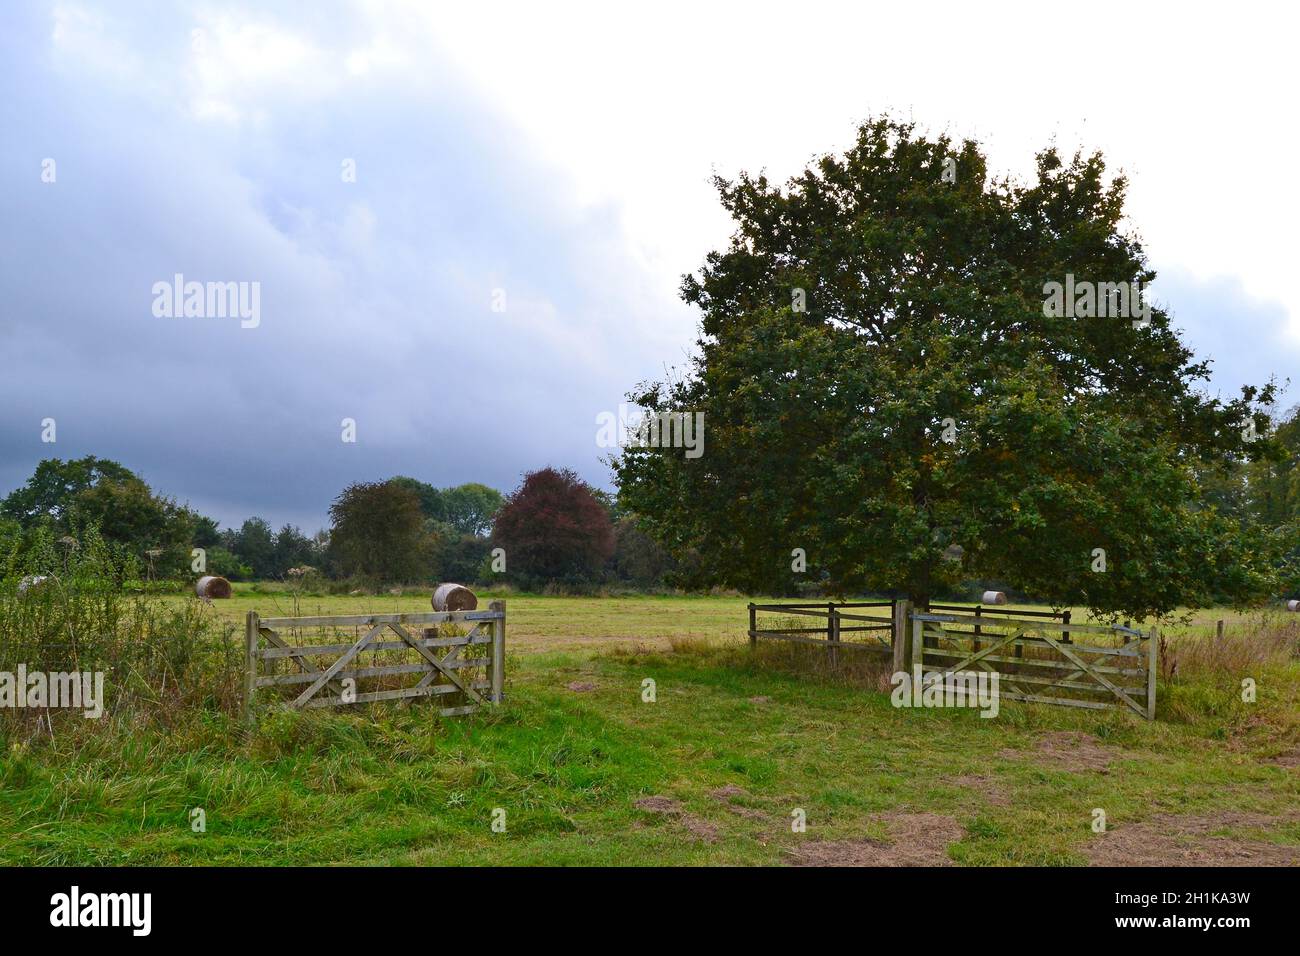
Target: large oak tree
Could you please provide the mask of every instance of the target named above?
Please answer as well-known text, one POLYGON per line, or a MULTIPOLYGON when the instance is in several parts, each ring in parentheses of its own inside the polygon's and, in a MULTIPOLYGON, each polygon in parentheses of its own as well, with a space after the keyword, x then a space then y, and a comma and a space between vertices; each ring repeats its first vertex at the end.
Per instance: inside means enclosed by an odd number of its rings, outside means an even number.
POLYGON ((1247 418, 1263 433, 1273 387, 1249 388, 1229 403, 1205 397, 1198 388, 1209 371, 1182 345, 1166 311, 1154 306, 1145 326, 1123 318, 1045 316, 1046 283, 1150 282, 1154 277, 1138 239, 1123 227, 1124 177, 1107 177, 1103 157, 1040 152, 1031 184, 990 178, 978 143, 921 134, 910 124, 883 119, 865 124, 844 156, 825 156, 782 188, 760 175, 715 183, 737 228, 729 245, 683 282, 683 298, 703 311, 698 353, 683 380, 642 385, 628 397, 650 411, 703 411, 705 454, 692 460, 680 448, 628 449, 614 463, 623 501, 701 584, 725 584, 772 594, 792 586, 792 549, 805 549, 809 571, 836 593, 871 590, 900 593, 925 606, 937 591, 965 578, 999 579, 1055 602, 1144 617, 1203 602, 1212 591, 1249 598, 1269 585, 1269 556, 1202 500, 1195 473, 1268 452, 1271 440, 1247 441, 1247 418))

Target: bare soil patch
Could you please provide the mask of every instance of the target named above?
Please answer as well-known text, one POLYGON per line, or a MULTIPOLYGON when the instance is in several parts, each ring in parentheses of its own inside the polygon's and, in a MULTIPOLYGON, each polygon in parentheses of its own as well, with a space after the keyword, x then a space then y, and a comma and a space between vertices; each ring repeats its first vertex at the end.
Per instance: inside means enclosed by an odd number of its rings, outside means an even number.
POLYGON ((1300 747, 1296 747, 1268 759, 1264 761, 1271 765, 1294 769, 1300 767, 1300 747))
POLYGON ((978 792, 988 804, 996 806, 1010 806, 1011 800, 1007 794, 992 777, 980 774, 970 774, 954 778, 953 783, 960 787, 978 792))
POLYGON ((592 691, 596 689, 596 684, 589 682, 584 682, 574 681, 566 685, 568 690, 579 693, 588 692, 592 691))
POLYGON ((766 820, 768 816, 759 810, 734 803, 733 799, 748 797, 748 792, 732 783, 709 792, 709 796, 723 804, 729 811, 744 818, 756 820, 766 820))
POLYGON ((682 803, 676 799, 664 796, 655 795, 637 800, 634 805, 641 810, 670 817, 697 839, 710 843, 716 842, 719 834, 717 826, 706 820, 684 811, 682 803))
POLYGON ((1216 834, 1221 830, 1267 830, 1294 819, 1296 815, 1280 817, 1246 813, 1223 812, 1203 815, 1162 815, 1138 823, 1116 826, 1093 838, 1086 851, 1090 864, 1096 866, 1273 866, 1300 865, 1300 847, 1279 845, 1256 839, 1216 834))
MULTIPOLYGON (((1095 772, 1106 774, 1110 772, 1110 763, 1114 760, 1126 756, 1123 752, 1106 748, 1099 739, 1088 733, 1077 731, 1057 731, 1040 735, 1033 750, 1028 753, 1038 762, 1061 769, 1076 772, 1095 772)), ((1019 760, 1027 753, 1005 748, 997 755, 1003 759, 1019 760)))
POLYGON ((668 797, 656 795, 639 799, 634 804, 637 808, 649 812, 670 815, 677 814, 682 811, 682 804, 678 800, 668 797))
POLYGON ((733 784, 729 784, 711 791, 709 795, 713 798, 722 802, 729 802, 734 798, 748 796, 747 791, 733 784))
POLYGON ((792 850, 790 862, 796 866, 949 866, 953 863, 947 855, 948 846, 964 837, 964 828, 951 816, 927 813, 892 813, 876 815, 887 825, 888 840, 807 841, 792 850))

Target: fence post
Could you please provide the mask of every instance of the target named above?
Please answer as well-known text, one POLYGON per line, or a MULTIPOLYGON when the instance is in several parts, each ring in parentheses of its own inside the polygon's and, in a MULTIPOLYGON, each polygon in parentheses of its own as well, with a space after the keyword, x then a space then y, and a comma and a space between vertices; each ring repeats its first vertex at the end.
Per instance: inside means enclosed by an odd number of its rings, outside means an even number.
POLYGON ((751 601, 748 606, 749 618, 749 642, 751 649, 756 648, 757 644, 756 613, 756 605, 751 601))
POLYGON ((837 669, 839 661, 838 646, 840 639, 840 625, 839 612, 830 604, 828 619, 829 664, 832 670, 837 669))
MULTIPOLYGON (((1071 622, 1071 611, 1067 609, 1063 612, 1062 619, 1063 623, 1068 626, 1071 622)), ((1064 630, 1062 634, 1061 643, 1071 643, 1070 633, 1069 630, 1064 630)))
POLYGON ((491 688, 492 703, 499 705, 503 702, 504 679, 505 621, 506 602, 502 600, 496 600, 489 603, 489 610, 500 613, 501 617, 493 620, 493 630, 491 688))
POLYGON ((911 602, 905 599, 895 601, 892 631, 894 672, 905 672, 909 670, 911 658, 911 635, 910 626, 911 602))
POLYGON ((974 631, 973 650, 977 652, 981 649, 981 643, 979 638, 982 634, 982 629, 978 621, 981 614, 981 605, 977 604, 974 611, 974 615, 978 619, 974 626, 974 631))
POLYGON ((1154 628, 1150 631, 1148 653, 1147 698, 1147 716, 1148 720, 1154 720, 1156 707, 1156 680, 1158 660, 1158 632, 1154 628))
POLYGON ((249 610, 246 617, 245 650, 245 686, 243 716, 246 721, 251 721, 253 714, 253 708, 256 689, 257 667, 257 655, 260 632, 259 616, 256 611, 249 610))
POLYGON ((1216 637, 1218 640, 1222 640, 1224 635, 1224 628, 1225 622, 1221 619, 1217 621, 1216 633, 1216 637))

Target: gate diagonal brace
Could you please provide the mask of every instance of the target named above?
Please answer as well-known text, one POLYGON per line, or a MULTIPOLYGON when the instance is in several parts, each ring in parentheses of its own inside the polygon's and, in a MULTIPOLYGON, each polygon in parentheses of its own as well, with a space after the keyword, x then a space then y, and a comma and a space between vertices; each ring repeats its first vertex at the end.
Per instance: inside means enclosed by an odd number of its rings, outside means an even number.
MULTIPOLYGON (((272 644, 280 648, 287 649, 291 646, 273 630, 266 627, 259 627, 259 634, 272 644)), ((312 675, 318 675, 320 671, 305 663, 300 655, 292 655, 289 659, 294 662, 302 673, 312 675)), ((343 694, 343 685, 337 680, 331 680, 328 685, 330 689, 339 694, 343 694)))
MULTIPOLYGON (((459 655, 462 645, 452 645, 440 660, 444 665, 448 665, 460 659, 459 655)), ((424 676, 420 680, 415 686, 421 688, 429 686, 443 672, 439 670, 432 670, 424 676)), ((465 646, 469 646, 468 642, 476 637, 481 636, 481 624, 475 624, 466 636, 466 642, 465 646)))
POLYGON ((1100 684, 1110 691, 1142 717, 1147 718, 1146 708, 1140 706, 1134 701, 1119 687, 1111 682, 1102 674, 1093 670, 1093 666, 1087 663, 1066 646, 1062 645, 1046 635, 1042 635, 1043 639, 1085 672, 1100 684))
MULTIPOLYGON (((388 626, 394 630, 401 638, 425 658, 438 671, 447 676, 449 680, 469 698, 479 704, 486 705, 487 701, 471 687, 462 682, 455 674, 453 670, 443 666, 443 662, 430 649, 420 645, 414 637, 400 625, 394 622, 388 622, 388 626)), ((426 679, 431 676, 426 674, 426 679)))
POLYGON ((301 708, 327 683, 333 678, 383 629, 383 624, 374 626, 327 669, 305 690, 292 703, 293 708, 301 708))
MULTIPOLYGON (((983 659, 987 655, 991 654, 1022 636, 1026 628, 1022 626, 989 646, 980 650, 969 658, 947 668, 948 672, 956 673, 969 668, 972 663, 976 664, 985 671, 999 674, 1000 679, 1005 681, 1010 689, 1017 693, 1024 694, 1028 692, 1011 682, 1011 675, 1003 674, 983 659)), ((954 650, 956 641, 947 635, 946 631, 940 626, 938 635, 954 644, 954 650)))

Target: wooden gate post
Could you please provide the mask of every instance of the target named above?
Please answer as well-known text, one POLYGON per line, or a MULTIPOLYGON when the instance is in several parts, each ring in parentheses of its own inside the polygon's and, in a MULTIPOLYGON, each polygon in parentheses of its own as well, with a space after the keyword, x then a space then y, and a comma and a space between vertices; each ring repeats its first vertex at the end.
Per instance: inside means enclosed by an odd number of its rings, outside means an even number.
POLYGON ((251 610, 247 612, 245 640, 245 689, 243 705, 243 715, 245 720, 252 720, 257 676, 257 655, 260 632, 260 624, 258 612, 251 610))
POLYGON ((491 698, 493 703, 499 705, 503 702, 504 678, 505 618, 506 602, 501 600, 490 602, 489 609, 495 612, 500 612, 502 616, 498 619, 493 620, 492 668, 491 679, 491 698))
POLYGON ((839 613, 832 604, 829 608, 828 619, 828 654, 831 670, 837 669, 839 661, 838 646, 840 639, 840 623, 839 613))
POLYGON ((749 618, 749 641, 751 650, 756 648, 757 644, 756 613, 756 605, 751 601, 748 606, 749 618))
POLYGON ((905 599, 896 600, 894 608, 892 627, 893 659, 894 672, 905 672, 909 669, 911 658, 911 634, 909 617, 912 609, 911 602, 905 599))
POLYGON ((1148 652, 1147 697, 1147 717, 1150 721, 1155 719, 1156 701, 1156 680, 1158 660, 1158 631, 1154 628, 1150 631, 1148 652))

